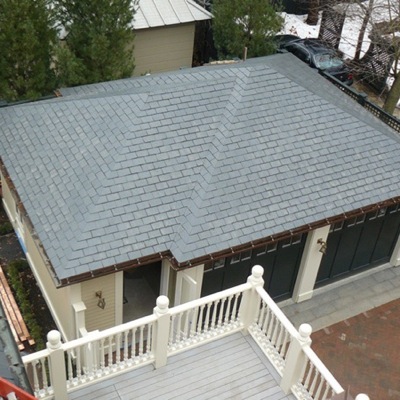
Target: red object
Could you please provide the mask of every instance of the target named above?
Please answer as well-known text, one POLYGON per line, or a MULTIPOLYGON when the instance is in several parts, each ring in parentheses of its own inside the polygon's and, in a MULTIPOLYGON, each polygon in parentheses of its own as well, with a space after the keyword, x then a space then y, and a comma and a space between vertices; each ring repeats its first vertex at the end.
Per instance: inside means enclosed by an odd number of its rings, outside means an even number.
POLYGON ((36 400, 37 398, 25 391, 8 381, 7 380, 0 377, 0 396, 6 398, 9 393, 14 392, 18 400, 36 400))

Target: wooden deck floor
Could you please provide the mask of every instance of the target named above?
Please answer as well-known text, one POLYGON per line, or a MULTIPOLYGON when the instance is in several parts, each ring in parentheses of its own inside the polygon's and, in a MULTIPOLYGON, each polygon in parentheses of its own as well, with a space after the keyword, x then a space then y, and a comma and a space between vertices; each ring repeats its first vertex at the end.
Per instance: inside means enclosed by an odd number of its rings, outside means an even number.
POLYGON ((295 400, 294 396, 284 394, 277 383, 278 375, 268 360, 257 346, 250 336, 243 336, 240 332, 227 337, 179 354, 169 358, 166 366, 156 370, 150 365, 138 369, 74 392, 70 394, 70 399, 77 400, 111 400, 115 399, 128 400, 184 399, 197 400, 213 399, 286 400, 295 400))

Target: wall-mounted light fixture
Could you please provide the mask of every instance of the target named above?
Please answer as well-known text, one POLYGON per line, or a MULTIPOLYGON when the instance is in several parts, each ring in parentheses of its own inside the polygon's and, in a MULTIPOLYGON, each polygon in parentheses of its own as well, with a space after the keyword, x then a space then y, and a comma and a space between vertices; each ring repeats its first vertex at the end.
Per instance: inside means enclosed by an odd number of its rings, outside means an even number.
POLYGON ((321 238, 320 237, 317 241, 317 245, 318 244, 321 246, 319 250, 319 252, 320 252, 324 255, 326 254, 327 250, 327 245, 326 241, 325 241, 321 238))
POLYGON ((97 303, 97 306, 102 309, 104 309, 106 305, 106 302, 103 296, 102 295, 102 291, 97 291, 95 294, 99 299, 97 303))

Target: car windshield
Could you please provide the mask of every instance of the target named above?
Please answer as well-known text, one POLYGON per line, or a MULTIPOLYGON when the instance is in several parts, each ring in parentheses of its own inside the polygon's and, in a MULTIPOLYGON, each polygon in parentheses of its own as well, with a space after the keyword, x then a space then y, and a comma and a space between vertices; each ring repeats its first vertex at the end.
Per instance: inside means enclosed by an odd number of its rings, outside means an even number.
POLYGON ((342 65, 343 61, 339 58, 333 54, 325 53, 327 54, 319 54, 315 55, 314 59, 315 61, 316 67, 323 70, 326 69, 334 67, 338 67, 342 65))

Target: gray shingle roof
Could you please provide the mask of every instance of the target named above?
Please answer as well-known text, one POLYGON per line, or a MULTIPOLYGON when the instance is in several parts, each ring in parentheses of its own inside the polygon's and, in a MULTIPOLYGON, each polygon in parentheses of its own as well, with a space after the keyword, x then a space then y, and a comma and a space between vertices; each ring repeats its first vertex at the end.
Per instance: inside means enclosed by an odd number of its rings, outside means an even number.
POLYGON ((62 90, 64 98, 1 109, 2 158, 38 235, 60 279, 168 250, 181 262, 275 234, 399 195, 400 141, 395 133, 318 74, 288 53, 231 65, 205 67, 62 90))

